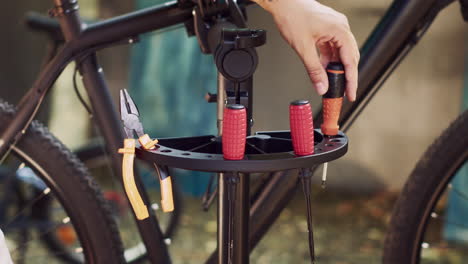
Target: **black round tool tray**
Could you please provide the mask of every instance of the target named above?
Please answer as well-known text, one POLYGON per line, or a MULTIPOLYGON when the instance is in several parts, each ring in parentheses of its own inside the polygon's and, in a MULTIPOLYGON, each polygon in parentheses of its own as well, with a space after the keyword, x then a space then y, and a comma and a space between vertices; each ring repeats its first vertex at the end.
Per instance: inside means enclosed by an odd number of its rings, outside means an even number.
POLYGON ((336 159, 342 156, 347 152, 348 140, 344 133, 340 132, 335 137, 324 136, 318 128, 314 132, 315 154, 307 156, 296 156, 293 151, 290 131, 257 132, 254 136, 247 137, 246 154, 243 160, 224 160, 222 153, 221 137, 211 136, 205 136, 181 138, 172 138, 160 139, 156 149, 152 150, 145 150, 141 148, 136 149, 137 157, 144 160, 153 162, 159 165, 190 170, 213 172, 260 172, 275 171, 298 168, 308 168, 318 164, 328 162, 336 159))

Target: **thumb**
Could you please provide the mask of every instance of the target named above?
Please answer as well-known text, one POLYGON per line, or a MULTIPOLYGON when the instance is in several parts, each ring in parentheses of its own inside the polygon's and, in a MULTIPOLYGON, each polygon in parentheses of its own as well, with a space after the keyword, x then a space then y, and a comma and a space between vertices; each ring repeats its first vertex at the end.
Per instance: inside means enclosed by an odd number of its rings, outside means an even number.
POLYGON ((326 72, 319 58, 319 56, 315 48, 307 49, 305 56, 303 57, 303 61, 308 74, 318 94, 322 95, 326 93, 328 89, 328 80, 326 72))

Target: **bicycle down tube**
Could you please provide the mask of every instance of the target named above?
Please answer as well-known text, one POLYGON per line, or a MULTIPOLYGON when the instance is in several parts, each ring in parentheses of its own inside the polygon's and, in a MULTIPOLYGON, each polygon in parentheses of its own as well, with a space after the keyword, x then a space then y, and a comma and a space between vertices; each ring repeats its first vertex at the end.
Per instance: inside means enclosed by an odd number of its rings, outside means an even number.
MULTIPOLYGON (((76 0, 54 0, 58 10, 67 11, 59 15, 62 29, 67 41, 57 55, 46 66, 28 93, 21 101, 14 119, 0 137, 0 157, 6 153, 10 145, 21 138, 35 114, 45 95, 67 64, 73 60, 79 60, 86 89, 90 98, 96 121, 104 136, 114 167, 120 171, 120 157, 115 154, 123 138, 118 118, 103 77, 102 71, 98 65, 94 52, 120 41, 126 42, 141 34, 185 22, 192 19, 192 8, 180 8, 176 1, 135 12, 93 24, 83 29, 79 18, 76 0)), ((437 4, 450 1, 438 0, 396 0, 375 30, 362 49, 362 58, 359 68, 360 74, 357 100, 353 104, 345 103, 340 125, 345 125, 372 94, 377 90, 379 82, 392 65, 398 62, 399 56, 406 49, 413 46, 420 36, 419 34, 431 21, 442 7, 437 4)), ((250 249, 254 248, 260 239, 287 204, 296 188, 297 176, 286 177, 281 173, 276 173, 269 179, 252 205, 250 213, 250 249), (265 208, 274 208, 274 210, 265 210, 265 208)), ((169 257, 156 222, 147 225, 139 224, 140 231, 153 263, 169 263, 169 257), (167 255, 167 260, 160 257, 167 255)), ((321 113, 317 113, 315 122, 320 123, 321 113)))

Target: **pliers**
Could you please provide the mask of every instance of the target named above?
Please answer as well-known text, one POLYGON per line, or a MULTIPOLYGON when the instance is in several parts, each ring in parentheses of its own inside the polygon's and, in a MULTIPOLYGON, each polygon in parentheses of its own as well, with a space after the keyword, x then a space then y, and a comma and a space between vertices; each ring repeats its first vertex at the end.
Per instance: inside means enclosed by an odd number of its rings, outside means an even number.
MULTIPOLYGON (((119 153, 124 154, 122 168, 124 187, 137 219, 142 220, 149 217, 148 210, 141 197, 137 188, 134 178, 134 164, 136 141, 134 138, 136 135, 141 146, 145 149, 154 149, 159 140, 152 140, 149 135, 144 133, 143 126, 139 119, 139 112, 135 104, 126 89, 120 91, 120 108, 121 118, 126 136, 124 143, 124 148, 119 149, 119 153)), ((167 169, 154 164, 156 170, 160 181, 161 191, 161 206, 164 212, 170 212, 174 210, 173 196, 172 191, 172 181, 167 169)))

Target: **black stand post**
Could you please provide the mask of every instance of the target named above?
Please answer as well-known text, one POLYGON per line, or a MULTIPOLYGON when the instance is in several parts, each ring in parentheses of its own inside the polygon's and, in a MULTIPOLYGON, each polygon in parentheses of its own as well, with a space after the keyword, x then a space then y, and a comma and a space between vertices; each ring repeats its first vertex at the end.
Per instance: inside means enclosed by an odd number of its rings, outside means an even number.
POLYGON ((250 174, 246 173, 240 175, 236 193, 235 220, 234 231, 233 242, 233 259, 235 264, 249 264, 249 217, 250 207, 249 186, 250 174))
POLYGON ((228 181, 226 178, 224 173, 219 173, 218 176, 218 240, 217 238, 218 246, 218 264, 228 263, 228 248, 230 241, 228 237, 228 224, 226 220, 229 219, 229 209, 227 208, 228 202, 228 181))
MULTIPOLYGON (((241 104, 245 106, 247 110, 247 134, 250 135, 253 122, 252 115, 253 95, 253 80, 252 76, 256 69, 258 62, 258 58, 255 48, 264 44, 266 40, 266 35, 265 31, 255 31, 247 29, 223 29, 220 42, 214 54, 215 61, 219 72, 224 77, 223 84, 226 90, 226 100, 228 104, 241 104)), ((249 188, 249 174, 229 173, 219 174, 218 225, 218 264, 249 264, 249 213, 250 209, 249 188)))

